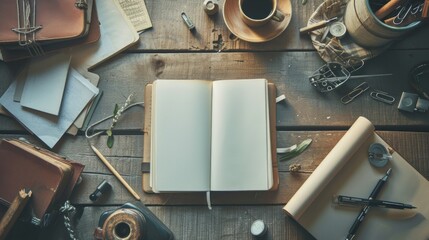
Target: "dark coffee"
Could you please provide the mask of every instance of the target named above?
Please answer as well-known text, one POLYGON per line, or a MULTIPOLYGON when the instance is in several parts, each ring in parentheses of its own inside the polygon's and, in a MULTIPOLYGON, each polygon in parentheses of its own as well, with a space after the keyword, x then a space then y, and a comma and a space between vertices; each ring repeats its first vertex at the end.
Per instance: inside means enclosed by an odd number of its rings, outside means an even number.
POLYGON ((263 19, 267 17, 272 11, 273 7, 273 1, 271 0, 243 0, 241 3, 242 10, 245 15, 250 18, 255 19, 263 19))

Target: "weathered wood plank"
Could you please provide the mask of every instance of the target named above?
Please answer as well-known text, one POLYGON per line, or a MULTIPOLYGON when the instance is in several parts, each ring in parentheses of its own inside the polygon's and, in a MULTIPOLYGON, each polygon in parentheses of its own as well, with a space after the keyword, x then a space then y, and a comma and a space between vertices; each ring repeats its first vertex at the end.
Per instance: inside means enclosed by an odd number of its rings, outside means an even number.
MULTIPOLYGON (((282 209, 283 205, 276 205, 272 206, 217 206, 210 210, 205 207, 180 207, 176 206, 162 207, 148 207, 173 233, 176 240, 201 239, 214 240, 223 239, 227 240, 240 239, 252 239, 250 232, 250 227, 253 221, 257 219, 263 220, 268 226, 267 240, 283 239, 294 240, 313 240, 314 238, 304 229, 297 223, 287 216, 285 214, 282 209)), ((77 206, 79 213, 75 223, 76 234, 79 239, 86 240, 94 239, 93 233, 98 224, 99 217, 104 211, 117 209, 120 205, 104 207, 96 206, 77 206)), ((23 232, 24 235, 33 239, 48 240, 69 239, 61 220, 56 222, 55 225, 41 231, 23 232)))
MULTIPOLYGON (((92 122, 112 114, 115 104, 122 104, 130 93, 134 93, 134 101, 143 101, 144 85, 158 78, 183 79, 213 79, 256 78, 264 77, 276 83, 278 90, 278 94, 286 94, 286 101, 278 105, 277 124, 279 129, 296 130, 345 129, 353 123, 358 116, 367 116, 379 129, 390 130, 404 130, 429 131, 428 114, 406 113, 397 110, 398 101, 403 91, 414 92, 408 82, 410 69, 417 64, 426 60, 429 50, 418 51, 390 51, 379 57, 367 62, 363 69, 358 74, 393 73, 392 77, 360 79, 351 80, 339 89, 333 92, 323 94, 319 93, 309 84, 308 77, 324 63, 314 52, 258 53, 228 53, 150 54, 126 54, 95 69, 102 79, 99 86, 105 93, 100 102, 93 117, 92 122), (373 100, 367 92, 348 105, 342 104, 339 99, 362 81, 367 81, 371 88, 388 92, 397 99, 394 105, 389 105, 373 100)), ((141 131, 143 122, 143 108, 135 107, 124 114, 116 126, 115 130, 134 130, 141 131)), ((9 118, 0 116, 0 131, 12 131, 23 130, 9 118)), ((10 79, 0 82, 2 89, 6 89, 10 79)), ((107 128, 111 122, 107 121, 99 128, 107 128)))
MULTIPOLYGON (((237 204, 285 204, 314 170, 344 134, 344 131, 293 131, 291 132, 278 132, 278 147, 286 147, 298 143, 307 138, 313 139, 311 146, 303 153, 297 157, 290 160, 279 162, 280 182, 279 190, 274 192, 218 193, 212 192, 212 201, 213 205, 237 204), (296 163, 302 166, 300 173, 289 173, 289 166, 296 163)), ((102 205, 120 204, 124 202, 133 200, 132 196, 117 180, 102 163, 92 151, 87 141, 82 137, 66 137, 65 141, 59 144, 54 151, 69 158, 80 162, 85 165, 82 183, 76 188, 71 199, 75 204, 102 205), (94 203, 89 200, 89 196, 104 178, 113 186, 113 192, 105 195, 100 201, 94 203)), ((139 194, 147 205, 206 205, 205 193, 146 194, 142 192, 140 166, 142 159, 142 135, 117 135, 115 139, 115 144, 112 149, 106 148, 105 135, 89 141, 95 145, 139 194)), ((425 177, 429 180, 429 166, 427 158, 429 154, 426 144, 429 140, 429 133, 405 132, 378 132, 388 143, 425 177)), ((17 137, 13 135, 0 135, 2 137, 17 137)), ((33 142, 37 142, 32 138, 28 138, 33 142)))
MULTIPOLYGON (((111 149, 106 146, 106 136, 102 136, 92 139, 88 142, 84 137, 80 136, 76 137, 68 136, 55 147, 53 151, 85 165, 84 172, 90 174, 110 175, 109 171, 97 157, 91 149, 89 143, 97 147, 110 162, 122 175, 129 176, 135 176, 140 175, 140 165, 143 154, 143 135, 117 135, 115 138, 115 144, 111 149)), ((284 161, 279 161, 278 167, 280 172, 288 172, 291 164, 297 163, 301 164, 301 172, 306 173, 311 173, 335 145, 345 133, 345 131, 278 131, 277 136, 277 147, 288 147, 310 137, 313 141, 309 148, 300 155, 292 159, 284 161)), ((411 132, 381 131, 376 132, 387 142, 424 176, 429 179, 429 168, 427 158, 429 149, 426 148, 426 143, 429 142, 429 133, 411 132)), ((10 135, 0 134, 0 138, 9 138, 24 137, 34 144, 44 147, 35 137, 23 135, 10 135)))
MULTIPOLYGON (((210 17, 204 12, 202 2, 197 0, 179 1, 167 0, 169 1, 161 1, 147 0, 146 3, 154 28, 142 33, 140 39, 140 44, 130 51, 138 50, 151 52, 156 51, 217 51, 220 49, 213 45, 213 41, 218 41, 221 37, 223 44, 223 51, 249 50, 254 51, 273 51, 296 50, 315 50, 308 35, 299 33, 299 28, 306 26, 310 16, 324 0, 310 0, 306 5, 302 5, 300 1, 291 1, 292 5, 292 18, 290 23, 286 30, 278 37, 266 43, 249 43, 232 37, 230 32, 224 23, 222 10, 217 15, 210 17), (194 23, 197 30, 195 34, 191 33, 181 19, 180 14, 184 10, 194 23)), ((429 29, 423 27, 409 34, 402 40, 398 40, 397 44, 393 45, 391 49, 417 49, 428 48, 429 44, 426 40, 429 35, 429 29)), ((224 0, 218 2, 221 9, 223 5, 224 0)))
MULTIPOLYGON (((174 234, 177 239, 205 239, 209 240, 228 239, 252 239, 250 232, 250 227, 253 221, 257 219, 261 219, 268 225, 268 235, 267 240, 276 239, 313 239, 302 227, 285 215, 282 209, 282 205, 275 206, 218 206, 209 211, 206 207, 148 207, 163 223, 167 225, 174 234)), ((105 208, 85 207, 83 214, 78 224, 78 230, 83 239, 87 239, 87 233, 92 233, 94 227, 97 223, 97 217, 105 210, 115 208, 105 208)))
MULTIPOLYGON (((310 173, 296 173, 292 174, 287 172, 280 172, 280 185, 278 191, 250 192, 211 192, 211 201, 213 205, 219 205, 238 204, 242 205, 281 204, 285 204, 305 181, 310 173)), ((94 204, 119 204, 124 202, 134 200, 133 196, 120 184, 115 177, 109 174, 105 175, 84 173, 82 183, 76 187, 71 198, 72 203, 89 205, 94 204), (113 192, 106 194, 99 202, 94 203, 89 200, 89 195, 94 191, 96 187, 104 178, 113 186, 113 192)), ((141 187, 141 175, 137 176, 124 176, 124 178, 141 197, 143 202, 148 205, 206 205, 206 194, 202 192, 193 193, 189 192, 183 193, 167 193, 153 194, 143 193, 141 187)))

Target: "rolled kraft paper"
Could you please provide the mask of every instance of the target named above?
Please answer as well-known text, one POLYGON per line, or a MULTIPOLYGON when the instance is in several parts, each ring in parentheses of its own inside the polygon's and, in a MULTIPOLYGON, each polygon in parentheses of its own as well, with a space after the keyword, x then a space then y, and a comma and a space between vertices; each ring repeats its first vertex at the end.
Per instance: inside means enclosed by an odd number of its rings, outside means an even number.
POLYGON ((420 24, 420 22, 416 22, 404 27, 390 26, 380 21, 371 10, 369 5, 368 0, 350 0, 347 6, 344 17, 344 23, 350 36, 351 36, 354 42, 364 47, 373 48, 385 45, 398 38, 420 24))

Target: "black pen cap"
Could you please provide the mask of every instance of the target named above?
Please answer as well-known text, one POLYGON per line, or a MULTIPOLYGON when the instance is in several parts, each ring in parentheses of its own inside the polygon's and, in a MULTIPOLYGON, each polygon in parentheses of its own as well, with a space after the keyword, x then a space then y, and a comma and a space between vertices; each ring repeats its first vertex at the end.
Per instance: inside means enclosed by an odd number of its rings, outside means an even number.
POLYGON ((108 191, 110 191, 112 187, 106 180, 103 180, 97 187, 96 189, 89 197, 91 201, 96 201, 100 196, 108 191))

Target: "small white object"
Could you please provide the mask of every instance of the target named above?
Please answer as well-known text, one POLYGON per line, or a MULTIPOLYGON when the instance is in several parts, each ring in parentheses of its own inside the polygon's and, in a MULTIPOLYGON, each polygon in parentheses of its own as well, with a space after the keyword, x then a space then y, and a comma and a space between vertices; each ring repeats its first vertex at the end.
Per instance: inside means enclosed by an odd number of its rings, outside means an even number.
POLYGON ((346 26, 341 22, 335 22, 330 25, 329 31, 332 36, 339 38, 343 37, 346 33, 346 26))
POLYGON ((211 198, 210 191, 207 191, 206 193, 206 197, 207 205, 209 210, 212 210, 211 202, 211 198))
POLYGON ((250 229, 252 236, 259 238, 265 235, 267 231, 267 227, 263 220, 258 219, 253 222, 251 226, 251 231, 250 229))
POLYGON ((216 0, 205 0, 203 4, 204 10, 208 15, 213 15, 217 13, 219 9, 219 6, 216 0))
POLYGON ((286 99, 285 95, 283 94, 279 96, 276 98, 276 103, 277 103, 281 101, 286 99))

